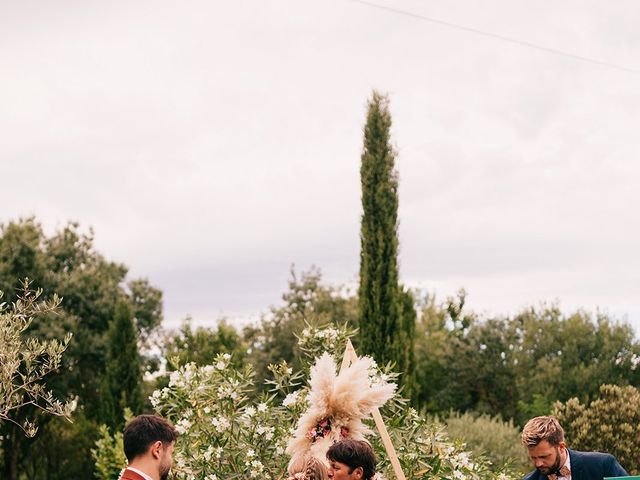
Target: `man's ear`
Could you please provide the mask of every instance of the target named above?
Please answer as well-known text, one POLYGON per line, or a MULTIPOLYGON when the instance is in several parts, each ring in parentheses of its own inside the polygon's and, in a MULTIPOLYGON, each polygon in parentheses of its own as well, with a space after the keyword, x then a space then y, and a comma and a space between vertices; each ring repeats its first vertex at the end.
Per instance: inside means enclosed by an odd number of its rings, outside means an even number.
POLYGON ((359 466, 360 467, 356 467, 353 471, 353 478, 358 479, 362 479, 363 477, 363 467, 359 466))
POLYGON ((152 455, 154 459, 158 459, 162 458, 162 448, 163 446, 162 441, 156 441, 151 445, 150 450, 152 455))

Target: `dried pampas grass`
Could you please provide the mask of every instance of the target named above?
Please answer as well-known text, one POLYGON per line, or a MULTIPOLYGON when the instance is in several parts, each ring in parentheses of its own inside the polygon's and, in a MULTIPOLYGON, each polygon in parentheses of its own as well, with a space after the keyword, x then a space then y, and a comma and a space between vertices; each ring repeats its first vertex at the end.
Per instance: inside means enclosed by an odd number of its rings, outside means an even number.
POLYGON ((324 353, 312 367, 310 375, 309 407, 299 420, 294 436, 288 443, 287 451, 292 457, 289 466, 289 472, 300 472, 309 457, 313 457, 326 464, 326 452, 333 443, 344 438, 359 440, 365 440, 365 436, 373 432, 363 424, 362 420, 370 415, 374 408, 382 406, 395 393, 396 385, 392 383, 371 383, 369 374, 373 367, 373 360, 369 357, 361 357, 339 374, 336 373, 336 363, 331 355, 324 353))

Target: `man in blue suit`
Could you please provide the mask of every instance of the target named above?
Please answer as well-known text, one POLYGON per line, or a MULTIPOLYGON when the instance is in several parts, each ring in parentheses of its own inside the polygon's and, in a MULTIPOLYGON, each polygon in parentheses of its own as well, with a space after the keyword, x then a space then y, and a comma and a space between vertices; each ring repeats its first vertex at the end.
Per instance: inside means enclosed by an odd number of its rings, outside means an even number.
POLYGON ((525 480, 602 480, 606 477, 628 476, 628 474, 611 454, 595 452, 579 452, 568 449, 564 441, 564 432, 560 424, 554 417, 546 416, 532 418, 525 426, 522 433, 522 441, 534 466, 535 470, 524 477, 525 480))

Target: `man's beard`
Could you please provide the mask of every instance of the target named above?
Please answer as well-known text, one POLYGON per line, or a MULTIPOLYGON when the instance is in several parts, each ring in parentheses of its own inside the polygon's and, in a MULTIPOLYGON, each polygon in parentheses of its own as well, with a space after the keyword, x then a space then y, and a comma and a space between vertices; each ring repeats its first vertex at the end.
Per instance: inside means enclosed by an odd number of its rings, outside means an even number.
POLYGON ((557 447, 555 448, 556 454, 556 459, 554 463, 551 467, 547 468, 543 467, 544 468, 538 468, 538 469, 542 474, 547 475, 559 471, 561 464, 560 466, 561 457, 559 453, 559 449, 557 447))
POLYGON ((171 467, 170 466, 168 467, 161 467, 160 476, 160 480, 168 480, 171 467))

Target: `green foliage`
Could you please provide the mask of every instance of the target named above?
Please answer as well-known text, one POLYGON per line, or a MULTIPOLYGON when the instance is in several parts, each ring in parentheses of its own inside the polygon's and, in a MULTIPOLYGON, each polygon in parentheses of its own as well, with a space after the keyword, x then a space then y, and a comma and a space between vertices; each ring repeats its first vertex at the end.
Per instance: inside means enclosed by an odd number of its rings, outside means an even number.
MULTIPOLYGON (((9 306, 5 303, 0 303, 0 420, 15 423, 29 438, 36 435, 35 414, 19 422, 16 418, 20 409, 31 406, 49 414, 61 416, 69 420, 73 407, 71 402, 62 403, 44 383, 46 376, 58 370, 61 364, 62 357, 71 339, 71 334, 67 334, 63 341, 52 340, 41 340, 25 334, 35 319, 41 316, 55 313, 60 304, 60 299, 55 296, 50 300, 41 300, 42 290, 30 291, 30 281, 24 280, 22 292, 17 293, 18 299, 9 306)), ((4 294, 0 291, 0 301, 4 294)))
POLYGON ((634 475, 640 474, 640 451, 638 447, 640 443, 640 389, 630 386, 622 387, 614 385, 601 385, 599 396, 588 404, 584 404, 575 398, 570 399, 564 403, 558 402, 554 405, 554 412, 565 430, 565 436, 569 445, 577 450, 600 451, 613 454, 627 471, 634 475))
POLYGON ((101 425, 99 429, 99 437, 95 442, 95 448, 91 450, 91 455, 95 462, 95 474, 98 479, 111 480, 118 478, 121 471, 128 464, 124 454, 123 435, 119 430, 112 435, 109 429, 106 425, 101 425))
POLYGON ((92 421, 87 419, 82 409, 77 409, 73 415, 73 424, 55 416, 43 425, 38 434, 34 439, 27 442, 26 451, 37 453, 27 456, 21 465, 21 469, 27 480, 39 480, 44 478, 50 480, 87 479, 94 468, 94 462, 90 455, 71 454, 75 452, 89 452, 94 445, 95 439, 98 435, 98 426, 92 421), (46 476, 42 473, 46 471, 46 476))
POLYGON ((403 299, 398 280, 398 238, 397 234, 398 186, 397 173, 394 166, 395 154, 390 138, 391 117, 388 105, 388 98, 375 91, 368 105, 367 121, 364 130, 364 141, 361 163, 362 204, 360 268, 360 281, 358 295, 361 350, 382 363, 393 361, 408 380, 412 377, 412 333, 415 323, 415 313, 412 306, 403 299))
POLYGON ((619 361, 627 354, 638 351, 639 346, 634 340, 634 333, 629 325, 616 323, 600 313, 593 316, 581 311, 565 317, 555 305, 537 310, 532 308, 522 312, 513 319, 510 326, 516 336, 515 357, 518 361, 515 371, 522 402, 526 405, 543 403, 542 398, 549 404, 556 400, 565 401, 574 396, 584 402, 597 397, 601 385, 608 383, 623 385, 639 380, 636 373, 629 365, 619 361))
MULTIPOLYGON (((291 429, 307 406, 307 386, 301 386, 301 375, 284 362, 270 367, 273 380, 269 383, 272 390, 256 400, 250 393, 257 386, 250 368, 233 368, 229 354, 219 354, 212 365, 198 367, 194 364, 187 364, 172 373, 169 385, 153 394, 152 400, 158 413, 172 420, 181 434, 176 446, 174 471, 178 479, 285 478, 288 458, 284 451, 291 429)), ((384 409, 385 420, 408 478, 429 478, 435 480, 448 480, 455 478, 508 480, 515 478, 506 472, 492 473, 483 459, 474 459, 458 446, 447 441, 441 429, 420 416, 397 400, 384 409)), ((300 336, 301 345, 308 354, 315 355, 325 348, 342 352, 348 331, 344 328, 320 329, 310 326, 300 336)), ((93 451, 101 465, 125 466, 112 447, 114 441, 104 437, 105 448, 98 447, 93 451)), ((390 479, 393 475, 385 452, 378 437, 371 437, 377 452, 380 470, 390 479)), ((110 479, 111 471, 105 470, 97 478, 110 479)))
POLYGON ((66 355, 62 367, 66 375, 56 377, 55 389, 65 395, 77 395, 90 418, 97 418, 101 415, 102 381, 106 366, 108 327, 115 314, 116 305, 121 301, 128 301, 135 316, 138 335, 145 337, 159 325, 161 320, 161 294, 144 280, 134 280, 125 285, 127 269, 124 265, 108 261, 93 248, 93 232, 82 233, 77 223, 71 223, 50 237, 45 236, 41 226, 35 219, 29 218, 1 226, 0 245, 0 290, 4 291, 8 302, 15 299, 16 279, 27 276, 34 280, 34 287, 42 288, 45 296, 51 296, 55 293, 64 298, 58 316, 34 322, 31 328, 34 336, 41 338, 59 337, 70 331, 74 333, 75 338, 66 355))
POLYGON ((462 414, 453 411, 445 420, 447 433, 452 440, 463 442, 473 454, 485 457, 491 464, 491 468, 500 471, 506 465, 510 465, 515 469, 523 474, 530 470, 530 463, 520 439, 520 430, 511 420, 507 422, 496 416, 491 416, 487 414, 474 414, 469 412, 462 414))
POLYGON ((449 298, 444 305, 437 305, 431 296, 423 304, 416 335, 417 389, 416 404, 432 413, 444 413, 452 409, 458 411, 474 411, 513 419, 521 424, 533 416, 550 413, 554 400, 565 401, 574 396, 584 402, 597 396, 600 384, 611 382, 621 385, 636 384, 640 381, 637 371, 631 368, 640 346, 634 341, 633 331, 627 324, 619 324, 600 314, 593 316, 580 311, 568 316, 562 314, 556 306, 526 309, 512 318, 504 317, 482 319, 464 313, 465 294, 462 290, 456 298, 449 298))
MULTIPOLYGON (((476 369, 480 362, 478 357, 482 356, 480 346, 472 344, 472 339, 469 335, 471 326, 477 319, 464 311, 466 293, 461 289, 456 297, 449 297, 444 305, 437 305, 435 297, 427 295, 421 306, 421 314, 416 326, 416 391, 415 399, 416 405, 433 413, 445 413, 452 409, 462 411, 474 408, 479 402, 479 391, 485 391, 476 387, 476 369)), ((480 372, 483 378, 491 373, 495 363, 490 361, 480 372)))
POLYGON ((447 384, 447 365, 445 361, 445 355, 449 347, 449 339, 452 334, 447 328, 447 316, 446 311, 436 304, 435 296, 427 295, 421 307, 419 317, 416 324, 415 345, 415 353, 416 365, 415 369, 414 404, 429 412, 440 412, 445 411, 440 404, 437 393, 447 384))
POLYGON ((203 327, 197 327, 194 331, 191 326, 190 319, 186 319, 178 331, 167 334, 161 347, 164 358, 173 360, 168 365, 168 369, 173 369, 173 364, 182 365, 193 363, 198 366, 212 364, 217 355, 221 353, 231 353, 236 363, 243 364, 247 353, 247 345, 236 329, 224 320, 220 321, 215 329, 203 327))
POLYGON ((406 397, 413 398, 417 393, 415 365, 416 363, 414 339, 415 340, 417 315, 415 308, 415 301, 414 294, 410 291, 403 288, 400 293, 400 303, 401 309, 399 335, 399 342, 402 347, 399 353, 399 359, 397 369, 403 373, 399 380, 403 388, 402 392, 406 397))
MULTIPOLYGON (((17 279, 27 277, 33 279, 34 288, 42 288, 44 298, 51 298, 56 293, 65 299, 55 314, 45 314, 34 317, 26 335, 44 341, 63 337, 73 332, 74 338, 62 359, 58 373, 46 376, 46 386, 57 398, 75 398, 89 422, 101 420, 108 347, 107 332, 118 302, 128 302, 133 313, 138 335, 145 341, 158 326, 161 319, 161 294, 144 280, 126 282, 127 268, 121 264, 108 261, 94 249, 92 232, 82 233, 77 223, 71 223, 50 236, 45 235, 40 224, 33 217, 0 225, 0 290, 4 291, 7 303, 15 302, 20 289, 17 279)), ((42 445, 40 451, 29 449, 25 440, 20 438, 17 430, 5 422, 0 427, 0 450, 3 454, 3 469, 0 477, 10 480, 18 480, 18 472, 41 464, 34 456, 45 457, 70 442, 52 440, 42 445)), ((73 464, 81 464, 89 455, 88 450, 71 448, 63 453, 73 464)), ((28 405, 17 410, 16 417, 22 422, 34 413, 28 405)), ((48 470, 33 473, 35 478, 47 478, 48 470)), ((87 478, 90 472, 85 472, 79 477, 68 476, 67 480, 87 478)), ((95 435, 96 429, 86 428, 87 435, 95 435)))
POLYGON ((122 429, 123 425, 123 413, 127 408, 137 413, 141 413, 143 403, 141 391, 142 376, 140 366, 140 356, 138 352, 137 336, 129 306, 126 302, 121 302, 117 305, 114 318, 109 328, 108 337, 108 352, 103 404, 104 412, 103 420, 115 431, 122 429))
MULTIPOLYGON (((348 340, 357 334, 357 329, 351 328, 347 323, 338 327, 328 326, 308 325, 303 329, 301 333, 296 335, 297 341, 297 348, 303 354, 303 358, 312 359, 319 357, 322 353, 327 352, 337 358, 341 357, 343 353, 348 340)), ((305 361, 302 366, 308 369, 309 362, 305 361)))
MULTIPOLYGON (((213 365, 198 368, 192 362, 172 373, 169 386, 154 393, 152 400, 158 412, 173 421, 181 436, 176 450, 176 469, 180 478, 202 478, 214 474, 221 478, 241 478, 254 477, 277 478, 281 473, 284 445, 283 438, 287 435, 290 424, 284 417, 285 408, 275 404, 272 397, 263 396, 256 404, 250 401, 249 392, 253 387, 253 375, 250 368, 235 369, 230 366, 231 355, 227 354, 218 354, 213 365)), ((286 365, 283 370, 288 371, 286 365)))
POLYGON ((127 286, 129 291, 129 301, 138 337, 144 343, 148 341, 150 335, 155 331, 162 321, 163 317, 162 306, 162 292, 158 289, 149 284, 148 279, 136 279, 128 282, 127 286))
POLYGON ((263 318, 259 327, 247 327, 244 331, 244 337, 248 343, 249 353, 248 360, 254 367, 257 378, 270 378, 269 365, 278 363, 283 360, 296 369, 304 368, 297 347, 296 332, 302 331, 308 324, 321 325, 344 325, 357 326, 357 302, 354 296, 344 289, 323 284, 320 270, 314 267, 298 276, 292 266, 288 290, 283 295, 284 306, 272 307, 270 314, 263 318))

